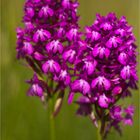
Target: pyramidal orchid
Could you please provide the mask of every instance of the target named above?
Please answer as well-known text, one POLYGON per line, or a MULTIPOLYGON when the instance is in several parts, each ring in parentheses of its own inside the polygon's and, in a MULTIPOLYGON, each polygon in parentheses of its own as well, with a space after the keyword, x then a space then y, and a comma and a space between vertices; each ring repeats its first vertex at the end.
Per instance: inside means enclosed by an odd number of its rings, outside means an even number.
POLYGON ((17 59, 25 59, 30 67, 34 70, 34 75, 32 79, 28 81, 31 86, 27 94, 31 96, 36 96, 40 97, 43 102, 47 99, 48 100, 56 93, 63 92, 68 85, 70 84, 71 80, 71 74, 73 70, 72 64, 70 68, 69 63, 73 64, 76 55, 77 47, 77 43, 80 38, 80 33, 77 31, 79 30, 78 21, 77 9, 79 4, 70 0, 61 0, 63 1, 55 0, 26 0, 24 8, 24 16, 23 18, 24 28, 17 28, 17 59), (56 87, 52 87, 52 83, 56 83, 56 87))
POLYGON ((107 135, 113 126, 121 135, 121 128, 120 126, 121 122, 125 125, 132 125, 133 121, 134 107, 131 105, 126 108, 122 105, 118 105, 118 101, 127 97, 131 95, 130 89, 137 89, 137 83, 138 79, 136 71, 136 64, 137 66, 136 57, 137 53, 136 51, 135 38, 132 32, 132 27, 128 25, 125 16, 118 19, 114 13, 110 13, 106 16, 102 16, 98 14, 94 23, 90 26, 85 27, 85 32, 84 34, 85 38, 84 42, 84 46, 82 46, 80 55, 77 55, 76 60, 75 67, 76 79, 71 84, 71 90, 68 102, 70 103, 74 100, 74 96, 77 92, 81 92, 81 96, 76 102, 79 106, 77 113, 78 115, 87 116, 91 119, 95 126, 99 128, 99 134, 101 137, 101 139, 105 139, 107 135))
MULTIPOLYGON (((24 8, 24 16, 23 18, 24 28, 17 28, 17 59, 24 59, 33 71, 33 77, 26 82, 30 85, 30 87, 26 95, 39 97, 42 102, 50 105, 52 100, 56 99, 51 113, 55 116, 59 113, 67 87, 69 89, 68 100, 69 105, 75 100, 75 94, 79 95, 79 97, 75 102, 79 107, 77 111, 77 115, 88 116, 96 127, 98 127, 101 139, 105 139, 113 126, 121 135, 121 129, 120 125, 121 121, 125 125, 133 125, 133 120, 134 108, 132 105, 125 107, 122 105, 118 105, 118 101, 131 95, 130 89, 137 89, 137 82, 138 80, 136 68, 137 63, 136 58, 137 53, 136 51, 135 38, 132 32, 132 27, 128 25, 128 24, 124 16, 118 19, 114 13, 110 13, 106 16, 97 15, 95 22, 90 26, 85 27, 85 32, 79 32, 80 27, 78 23, 79 17, 77 13, 78 3, 77 1, 67 0, 26 0, 24 8), (82 35, 85 39, 80 39, 82 35), (57 98, 53 97, 57 94, 57 98)), ((50 137, 54 140, 54 136, 50 137)))

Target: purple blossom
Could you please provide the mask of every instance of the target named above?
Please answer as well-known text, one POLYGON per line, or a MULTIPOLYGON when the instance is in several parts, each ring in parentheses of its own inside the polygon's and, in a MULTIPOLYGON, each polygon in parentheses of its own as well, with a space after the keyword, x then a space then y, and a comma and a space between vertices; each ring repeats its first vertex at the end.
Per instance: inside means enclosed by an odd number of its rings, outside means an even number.
POLYGON ((76 113, 79 115, 84 116, 90 115, 92 111, 92 108, 91 103, 89 99, 89 98, 83 96, 81 97, 80 97, 76 103, 79 104, 79 107, 76 113))
POLYGON ((31 96, 35 95, 40 97, 43 96, 43 89, 37 84, 33 84, 31 87, 31 88, 28 95, 32 95, 31 96))
POLYGON ((71 5, 70 0, 62 0, 62 6, 65 8, 70 8, 71 5))
POLYGON ((61 71, 58 77, 57 76, 54 78, 56 81, 60 81, 64 83, 65 86, 66 84, 66 86, 70 84, 71 80, 71 78, 67 71, 65 70, 61 70, 61 71))
POLYGON ((64 28, 60 27, 57 32, 57 33, 58 38, 60 38, 64 36, 65 35, 65 31, 64 28))
POLYGON ((110 101, 111 100, 107 97, 106 96, 105 94, 101 95, 100 94, 98 102, 100 107, 104 108, 108 108, 110 101))
POLYGON ((92 53, 94 57, 100 56, 98 57, 101 59, 105 58, 104 57, 108 58, 110 54, 110 50, 108 48, 102 47, 96 46, 98 47, 93 48, 93 49, 92 53))
POLYGON ((45 41, 51 37, 51 35, 49 31, 41 29, 37 30, 33 37, 34 42, 43 41, 45 41))
POLYGON ((28 93, 28 96, 37 96, 41 98, 42 100, 44 97, 44 93, 43 95, 44 89, 44 88, 41 82, 38 78, 36 74, 35 74, 31 80, 27 81, 30 85, 31 84, 30 90, 29 88, 27 95, 28 93))
POLYGON ((23 49, 22 50, 29 55, 31 55, 32 54, 34 50, 32 44, 29 43, 31 42, 24 42, 23 45, 23 49))
POLYGON ((38 3, 42 0, 33 0, 34 3, 38 3))
POLYGON ((88 82, 83 79, 79 79, 81 80, 75 80, 71 85, 71 87, 72 91, 81 92, 84 94, 82 95, 88 94, 90 91, 90 86, 88 82))
POLYGON ((128 60, 128 56, 125 52, 121 52, 119 56, 118 55, 118 60, 121 64, 126 65, 128 60))
POLYGON ((128 115, 126 115, 124 121, 123 121, 125 125, 129 125, 132 126, 133 125, 133 121, 132 117, 131 117, 128 115))
POLYGON ((29 31, 32 31, 34 29, 34 25, 30 22, 25 22, 26 29, 29 31))
POLYGON ((76 55, 76 51, 71 49, 70 50, 66 50, 63 54, 62 56, 64 60, 69 62, 72 63, 73 63, 73 62, 75 59, 76 55))
POLYGON ((128 65, 126 66, 124 66, 123 69, 122 68, 120 75, 121 73, 121 77, 125 80, 127 79, 134 78, 136 80, 137 80, 136 71, 134 68, 128 65))
POLYGON ((125 110, 124 108, 125 116, 123 121, 125 125, 133 125, 133 120, 134 110, 134 106, 130 106, 132 105, 128 106, 125 110))
POLYGON ((43 69, 44 73, 47 73, 49 71, 53 73, 59 73, 61 69, 60 66, 56 61, 52 60, 50 60, 46 61, 42 66, 42 71, 43 69))
POLYGON ((92 81, 91 87, 92 85, 92 88, 95 88, 96 86, 100 88, 104 88, 105 90, 109 90, 111 85, 110 81, 103 76, 100 76, 96 78, 92 81))
POLYGON ((113 106, 110 111, 110 115, 113 120, 121 121, 122 119, 122 114, 123 112, 121 107, 119 106, 113 106))
POLYGON ((94 74, 93 73, 97 64, 97 62, 95 61, 91 62, 93 61, 87 61, 89 60, 86 61, 85 59, 84 63, 83 70, 87 72, 88 75, 94 74))
POLYGON ((44 15, 44 17, 53 16, 54 13, 52 9, 47 6, 44 6, 44 8, 43 6, 39 12, 39 17, 43 17, 44 15))
POLYGON ((91 41, 95 41, 99 39, 101 36, 99 32, 98 34, 98 32, 93 30, 93 31, 89 28, 87 26, 86 31, 87 35, 87 39, 90 39, 91 41))
POLYGON ((112 29, 112 25, 108 22, 104 22, 106 23, 103 23, 99 26, 106 31, 107 30, 111 30, 112 29))
POLYGON ((102 16, 98 14, 96 19, 92 26, 85 27, 85 34, 83 34, 85 38, 80 44, 80 48, 76 56, 74 61, 75 67, 75 75, 77 79, 81 79, 87 82, 82 82, 79 80, 75 80, 71 85, 71 92, 69 96, 68 101, 70 104, 73 100, 75 92, 80 92, 82 97, 88 98, 88 104, 79 104, 80 106, 78 110, 78 114, 85 115, 86 110, 91 109, 91 105, 95 106, 96 110, 95 112, 99 121, 103 114, 104 117, 110 121, 104 120, 108 127, 108 131, 106 128, 105 133, 109 132, 111 127, 114 127, 121 134, 120 124, 122 121, 126 124, 132 125, 132 118, 131 111, 124 111, 121 106, 117 105, 117 103, 120 99, 128 97, 127 95, 131 93, 129 88, 133 89, 137 89, 137 80, 138 80, 136 68, 137 63, 136 60, 136 55, 137 55, 136 51, 135 38, 132 32, 132 28, 129 26, 124 17, 117 19, 116 15, 110 12, 106 17, 102 16), (87 92, 89 94, 83 94, 87 92))
MULTIPOLYGON (((17 39, 19 40, 23 38, 24 34, 24 30, 22 28, 18 28, 16 29, 17 35, 17 39)), ((18 45, 18 40, 17 43, 18 45)))
POLYGON ((117 95, 122 93, 122 89, 121 86, 117 86, 113 88, 112 93, 113 95, 117 95))
POLYGON ((42 100, 47 101, 56 93, 63 93, 67 87, 71 86, 71 79, 74 72, 74 62, 76 58, 76 54, 78 50, 77 43, 80 39, 80 35, 79 31, 77 9, 79 5, 77 1, 73 2, 72 0, 64 0, 60 1, 46 0, 26 0, 24 8, 24 13, 23 22, 25 26, 24 28, 17 28, 17 59, 23 59, 27 62, 28 66, 32 68, 36 76, 31 79, 29 83, 30 85, 28 95, 40 97, 42 100), (53 83, 54 82, 56 83, 56 87, 52 87, 53 83), (46 82, 45 77, 48 77, 46 82), (69 61, 71 65, 67 63, 69 61), (37 78, 39 80, 33 80, 37 78))
POLYGON ((40 61, 44 59, 44 56, 42 54, 38 52, 34 52, 34 59, 39 60, 40 61))
POLYGON ((66 35, 69 40, 72 41, 76 41, 77 40, 79 36, 78 35, 78 29, 77 28, 73 28, 71 29, 70 29, 66 35))
POLYGON ((31 7, 27 7, 26 10, 26 16, 28 16, 32 18, 33 17, 35 13, 33 8, 31 7))
POLYGON ((49 52, 47 53, 51 52, 56 53, 57 52, 62 53, 63 49, 63 47, 61 43, 60 44, 59 40, 53 40, 53 41, 46 45, 46 50, 49 52))
POLYGON ((128 114, 132 117, 134 114, 134 106, 131 105, 126 108, 124 109, 126 110, 124 110, 126 114, 128 114))
POLYGON ((111 37, 110 38, 107 42, 106 45, 109 49, 110 48, 114 47, 114 48, 118 47, 118 45, 122 43, 121 39, 117 37, 113 36, 111 37))

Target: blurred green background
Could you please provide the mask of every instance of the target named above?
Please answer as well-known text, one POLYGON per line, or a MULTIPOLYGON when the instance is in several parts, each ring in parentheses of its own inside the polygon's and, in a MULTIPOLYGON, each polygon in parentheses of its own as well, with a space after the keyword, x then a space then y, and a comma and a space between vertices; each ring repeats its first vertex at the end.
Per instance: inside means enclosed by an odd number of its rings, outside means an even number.
MULTIPOLYGON (((22 25, 21 20, 23 13, 23 4, 26 0, 2 0, 1 10, 2 14, 1 13, 2 26, 1 33, 2 37, 1 48, 2 46, 1 61, 2 83, 1 89, 2 97, 1 95, 2 121, 2 140, 49 140, 49 125, 47 111, 43 107, 41 102, 37 98, 27 97, 26 95, 26 91, 28 87, 24 82, 25 80, 30 78, 31 74, 33 73, 16 60, 16 54, 15 50, 16 42, 16 36, 15 31, 16 27, 22 25)), ((139 0, 79 0, 80 3, 79 12, 81 14, 81 18, 80 23, 82 27, 85 25, 91 25, 95 18, 95 14, 98 13, 105 15, 109 12, 116 12, 117 16, 125 15, 128 21, 134 28, 134 32, 138 41, 139 23, 139 18, 138 14, 139 10, 139 0)), ((75 116, 76 105, 68 106, 65 98, 65 102, 62 109, 60 113, 56 119, 56 130, 57 140, 97 140, 96 134, 96 130, 88 119, 75 116)), ((108 140, 139 140, 139 124, 140 126, 139 117, 139 98, 138 91, 133 91, 133 98, 125 101, 127 103, 132 103, 136 106, 136 110, 134 118, 134 123, 133 127, 127 126, 123 128, 123 137, 119 137, 113 130, 109 135, 108 140)), ((137 40, 137 44, 139 43, 137 40)))

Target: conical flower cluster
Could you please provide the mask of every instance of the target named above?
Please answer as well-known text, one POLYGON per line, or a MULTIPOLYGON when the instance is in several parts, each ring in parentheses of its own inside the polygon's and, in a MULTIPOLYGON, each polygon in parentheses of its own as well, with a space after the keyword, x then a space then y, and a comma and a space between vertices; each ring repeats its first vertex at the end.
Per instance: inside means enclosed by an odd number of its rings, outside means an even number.
MULTIPOLYGON (((130 105, 126 109, 116 103, 121 99, 131 95, 130 89, 137 89, 137 84, 138 78, 136 68, 137 63, 136 58, 137 53, 136 51, 135 38, 132 32, 132 27, 128 25, 125 16, 118 19, 114 13, 110 13, 106 16, 97 15, 94 23, 90 26, 85 26, 85 32, 79 32, 80 26, 79 28, 78 21, 79 17, 77 14, 78 2, 70 0, 27 0, 25 4, 23 21, 25 26, 22 28, 17 28, 17 59, 25 59, 29 66, 33 69, 34 73, 33 78, 26 82, 31 85, 28 91, 28 96, 36 96, 40 97, 42 101, 46 101, 51 98, 52 98, 55 93, 59 93, 59 98, 63 98, 65 89, 68 87, 70 92, 68 96, 68 103, 70 104, 73 102, 75 94, 80 93, 79 98, 76 102, 79 106, 76 114, 87 116, 89 116, 96 126, 98 127, 97 121, 100 120, 103 126, 103 136, 106 136, 112 126, 121 133, 119 125, 123 120, 124 124, 132 125, 132 119, 134 112, 134 107, 130 105)), ((59 110, 61 108, 57 103, 58 107, 59 110)))

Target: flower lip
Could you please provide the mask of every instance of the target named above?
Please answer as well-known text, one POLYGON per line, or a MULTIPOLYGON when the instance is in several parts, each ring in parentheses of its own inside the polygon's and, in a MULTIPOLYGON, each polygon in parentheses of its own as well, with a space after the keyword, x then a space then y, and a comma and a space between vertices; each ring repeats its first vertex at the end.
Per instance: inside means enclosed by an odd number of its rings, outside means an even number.
POLYGON ((107 95, 104 94, 102 95, 100 95, 98 101, 99 106, 103 108, 108 108, 110 101, 110 99, 105 96, 107 95))
POLYGON ((118 55, 118 60, 121 64, 126 65, 127 64, 128 56, 125 52, 121 52, 119 56, 118 55))
POLYGON ((110 115, 112 119, 120 121, 123 119, 122 114, 123 112, 120 106, 113 106, 110 111, 110 115))
POLYGON ((129 106, 124 110, 125 112, 126 113, 130 115, 131 116, 135 115, 134 114, 134 110, 135 110, 134 106, 131 105, 129 106))
POLYGON ((70 8, 71 4, 70 5, 70 0, 63 0, 62 2, 62 6, 65 8, 70 8))
POLYGON ((100 87, 104 87, 106 89, 104 90, 109 90, 111 86, 111 82, 103 76, 99 76, 93 80, 91 86, 93 88, 95 88, 97 85, 100 89, 100 87))
POLYGON ((65 85, 69 85, 71 81, 71 77, 70 76, 66 70, 61 70, 60 74, 58 78, 58 80, 62 81, 65 85))
POLYGON ((76 102, 76 103, 81 104, 90 104, 91 102, 89 98, 84 96, 81 96, 76 102))
POLYGON ((83 93, 83 95, 85 95, 89 93, 90 91, 90 86, 88 82, 82 79, 78 79, 80 80, 75 80, 71 85, 72 92, 73 91, 79 92, 78 91, 83 93))
POLYGON ((122 93, 122 89, 121 86, 116 86, 112 91, 113 96, 114 95, 117 95, 122 93))
POLYGON ((107 48, 100 46, 98 46, 98 45, 94 47, 92 51, 93 56, 95 57, 99 56, 100 59, 103 59, 104 57, 108 58, 110 54, 110 50, 107 48))
POLYGON ((51 36, 50 32, 46 30, 42 29, 38 29, 34 35, 33 36, 33 40, 34 42, 38 42, 39 40, 42 41, 46 41, 47 38, 48 40, 51 36))
POLYGON ((119 38, 115 36, 114 36, 110 37, 111 38, 107 41, 106 46, 109 48, 113 48, 111 47, 117 48, 119 43, 120 45, 122 42, 123 41, 119 38))
POLYGON ((42 7, 40 11, 39 12, 39 17, 43 17, 44 15, 44 17, 53 16, 54 13, 52 9, 50 8, 49 8, 48 4, 47 6, 42 7))
POLYGON ((68 62, 73 63, 74 59, 75 59, 76 51, 72 49, 65 51, 62 56, 62 58, 66 61, 70 61, 68 62))
POLYGON ((63 49, 63 47, 59 40, 54 40, 52 41, 48 44, 46 46, 46 50, 49 52, 57 53, 56 52, 62 53, 63 49))
POLYGON ((125 65, 123 69, 122 69, 120 74, 123 79, 125 80, 130 78, 131 74, 131 68, 128 64, 126 67, 125 65))
POLYGON ((35 13, 34 14, 34 9, 31 7, 27 7, 26 10, 26 15, 32 18, 33 17, 35 13))
POLYGON ((101 34, 98 32, 93 30, 93 31, 88 27, 86 27, 87 38, 91 40, 92 41, 96 41, 101 38, 101 34))
POLYGON ((67 34, 66 33, 67 38, 71 41, 76 41, 78 38, 78 29, 76 28, 72 28, 72 30, 71 28, 67 34))
POLYGON ((59 73, 61 69, 59 63, 58 63, 55 61, 51 59, 51 60, 46 61, 42 66, 42 69, 44 73, 47 73, 49 71, 53 73, 59 73))
POLYGON ((112 28, 111 24, 108 22, 106 22, 100 25, 102 26, 99 26, 105 30, 111 30, 112 28))
POLYGON ((33 53, 34 49, 31 43, 29 42, 24 42, 23 45, 23 49, 24 53, 31 55, 33 53))
POLYGON ((88 75, 94 74, 93 73, 96 67, 97 63, 95 60, 93 62, 88 60, 84 60, 84 63, 83 70, 87 72, 88 75))

